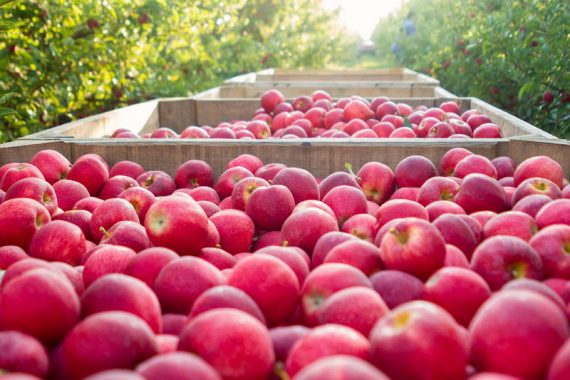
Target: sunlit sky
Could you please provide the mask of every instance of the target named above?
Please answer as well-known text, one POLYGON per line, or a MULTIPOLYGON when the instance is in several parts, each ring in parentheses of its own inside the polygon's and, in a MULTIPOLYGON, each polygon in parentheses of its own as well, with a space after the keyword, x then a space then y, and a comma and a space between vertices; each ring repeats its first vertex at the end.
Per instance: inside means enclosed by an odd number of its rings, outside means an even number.
POLYGON ((340 20, 349 30, 358 34, 365 40, 369 39, 376 25, 380 19, 387 16, 392 12, 400 8, 402 4, 406 0, 323 0, 323 8, 330 10, 340 8, 340 20))

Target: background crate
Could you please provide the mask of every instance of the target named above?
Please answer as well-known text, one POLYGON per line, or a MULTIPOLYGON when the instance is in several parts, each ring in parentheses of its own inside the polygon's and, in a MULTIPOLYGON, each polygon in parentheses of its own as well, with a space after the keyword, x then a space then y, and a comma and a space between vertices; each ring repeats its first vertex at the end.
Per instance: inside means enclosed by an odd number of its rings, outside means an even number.
POLYGON ((265 70, 249 73, 225 80, 224 84, 263 82, 272 82, 279 81, 283 82, 304 81, 351 81, 394 82, 403 81, 421 83, 429 83, 435 86, 439 86, 440 82, 437 80, 428 76, 406 68, 378 69, 370 69, 366 70, 360 69, 326 70, 303 70, 275 69, 271 68, 265 70))
MULTIPOLYGON (((209 99, 175 98, 173 99, 163 99, 127 107, 80 120, 27 136, 23 139, 65 139, 102 138, 110 135, 119 128, 125 128, 139 134, 149 132, 159 127, 168 127, 180 132, 189 125, 209 125, 214 126, 224 121, 239 120, 249 120, 260 106, 259 99, 209 99)), ((487 116, 500 127, 505 138, 530 135, 534 136, 554 139, 555 137, 485 102, 475 98, 394 98, 394 102, 404 102, 412 106, 425 105, 429 107, 437 106, 446 101, 452 100, 458 102, 462 111, 470 109, 476 109, 487 116)), ((421 139, 409 139, 415 144, 421 144, 431 140, 421 139)), ((380 139, 370 139, 375 142, 380 139)))
POLYGON ((256 82, 243 84, 225 85, 193 95, 194 99, 259 99, 263 93, 271 89, 277 89, 287 98, 293 98, 303 95, 310 95, 317 90, 323 90, 327 92, 334 98, 348 97, 358 95, 367 98, 372 98, 382 96, 393 98, 450 98, 456 96, 440 87, 429 84, 410 82, 270 82, 256 82))

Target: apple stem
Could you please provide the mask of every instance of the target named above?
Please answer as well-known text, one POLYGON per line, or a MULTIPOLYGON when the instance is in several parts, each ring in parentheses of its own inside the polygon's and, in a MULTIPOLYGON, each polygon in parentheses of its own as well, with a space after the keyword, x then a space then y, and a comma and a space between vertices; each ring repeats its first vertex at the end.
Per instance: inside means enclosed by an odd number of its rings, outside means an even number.
POLYGON ((355 180, 359 183, 360 183, 360 178, 354 173, 353 168, 351 163, 345 162, 345 167, 349 174, 354 177, 355 180))
POLYGON ((288 247, 289 244, 287 240, 285 240, 282 242, 282 246, 284 247, 288 247))
POLYGON ((274 367, 274 373, 279 380, 290 380, 290 378, 286 371, 282 362, 277 362, 274 367))
POLYGON ((112 234, 107 231, 102 225, 99 229, 100 232, 104 234, 107 238, 111 238, 112 236, 112 234))

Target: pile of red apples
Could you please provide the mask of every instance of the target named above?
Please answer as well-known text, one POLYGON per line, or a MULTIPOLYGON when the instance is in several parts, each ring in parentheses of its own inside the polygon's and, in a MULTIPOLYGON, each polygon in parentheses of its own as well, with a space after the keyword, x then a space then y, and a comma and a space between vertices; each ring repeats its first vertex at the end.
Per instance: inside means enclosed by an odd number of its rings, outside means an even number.
MULTIPOLYGON (((444 102, 438 107, 419 106, 414 109, 410 105, 403 103, 395 103, 386 97, 377 97, 369 101, 359 96, 355 96, 334 101, 329 94, 321 90, 315 92, 310 96, 298 96, 289 104, 278 90, 273 89, 264 93, 261 98, 261 106, 250 121, 239 120, 221 123, 214 128, 210 126, 188 126, 180 134, 167 127, 162 127, 143 135, 144 138, 183 138, 202 139, 206 138, 227 139, 256 139, 343 138, 502 138, 501 129, 487 116, 474 109, 468 110, 462 113, 457 103, 452 101, 444 102)), ((110 136, 116 138, 140 138, 128 129, 118 129, 110 136)))
POLYGON ((10 163, 0 167, 0 367, 4 379, 213 379, 244 380, 283 379, 305 380, 454 379, 497 380, 520 379, 570 380, 570 189, 560 164, 546 156, 532 157, 516 165, 509 157, 488 158, 454 147, 435 164, 423 156, 407 156, 393 169, 379 162, 368 162, 355 173, 340 171, 321 179, 302 169, 263 161, 247 153, 232 160, 217 179, 208 163, 198 160, 184 161, 172 175, 123 160, 111 166, 97 154, 82 155, 72 164, 57 151, 41 150, 27 163, 10 163))

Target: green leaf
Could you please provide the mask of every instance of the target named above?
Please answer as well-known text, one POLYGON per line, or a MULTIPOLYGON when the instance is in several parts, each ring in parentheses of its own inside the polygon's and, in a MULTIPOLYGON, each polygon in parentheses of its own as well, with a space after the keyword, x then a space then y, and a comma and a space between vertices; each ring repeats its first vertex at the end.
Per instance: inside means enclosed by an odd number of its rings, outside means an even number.
POLYGON ((0 20, 0 31, 6 31, 17 28, 16 27, 16 23, 11 21, 4 20, 0 20))
POLYGON ((18 112, 14 110, 13 109, 4 107, 0 107, 0 117, 4 117, 10 115, 15 114, 18 112))
POLYGON ((4 104, 9 100, 18 96, 18 94, 14 93, 7 93, 1 96, 0 97, 0 105, 4 104))
POLYGON ((524 99, 525 95, 530 92, 534 89, 535 85, 533 82, 526 82, 519 90, 518 95, 518 99, 524 99))

